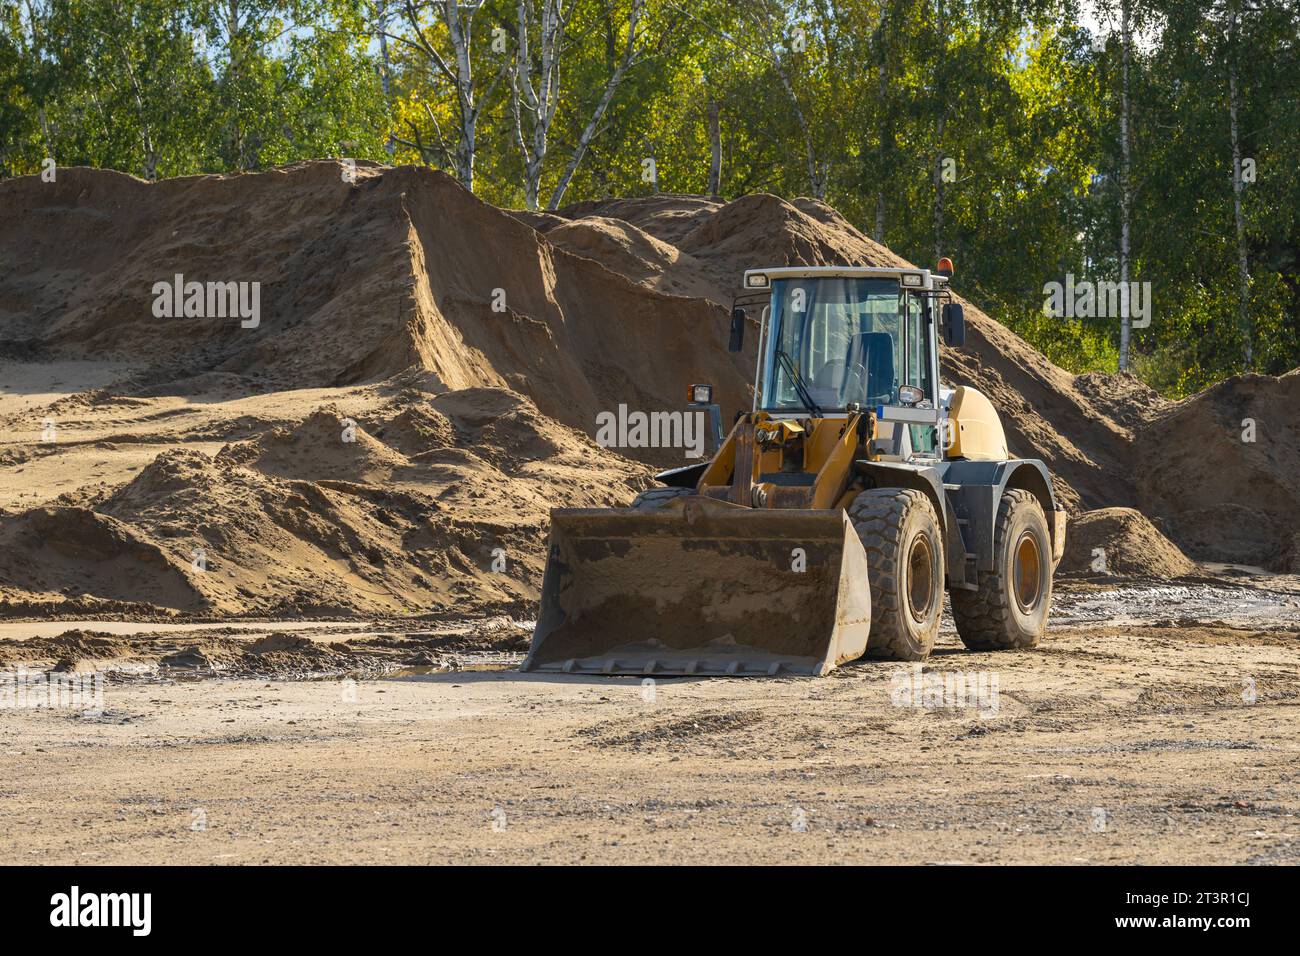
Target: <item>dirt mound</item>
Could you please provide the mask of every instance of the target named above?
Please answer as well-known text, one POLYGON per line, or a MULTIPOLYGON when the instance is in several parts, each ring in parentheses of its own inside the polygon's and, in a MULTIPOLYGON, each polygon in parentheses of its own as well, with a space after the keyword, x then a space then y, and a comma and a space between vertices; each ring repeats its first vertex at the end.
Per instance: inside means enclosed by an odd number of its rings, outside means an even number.
MULTIPOLYGON (((1134 504, 1137 498, 1124 465, 1130 433, 1089 394, 1074 390, 1074 377, 1051 363, 1019 337, 965 300, 968 329, 966 347, 943 351, 944 381, 973 386, 988 395, 1000 412, 1014 453, 1043 459, 1058 479, 1060 494, 1069 509, 1134 504)), ((816 200, 800 199, 790 203, 768 194, 755 194, 724 204, 681 197, 652 197, 583 204, 561 210, 562 215, 622 219, 682 252, 680 269, 701 270, 712 287, 709 296, 716 303, 729 307, 744 269, 762 265, 823 265, 906 266, 911 264, 858 231, 832 208, 816 200)), ((646 263, 630 266, 618 256, 604 263, 635 280, 650 268, 646 263)), ((745 375, 752 375, 757 335, 747 336, 745 375)))
MULTIPOLYGON (((1261 562, 1266 554, 1285 553, 1300 519, 1300 497, 1296 491, 1299 416, 1278 415, 1275 410, 1294 408, 1297 372, 1278 381, 1256 376, 1252 388, 1269 394, 1259 400, 1257 421, 1270 423, 1272 440, 1259 439, 1252 454, 1237 454, 1231 481, 1216 472, 1221 454, 1205 452, 1208 432, 1221 452, 1226 452, 1227 421, 1248 418, 1250 398, 1229 382, 1181 406, 1167 401, 1130 374, 1071 376, 970 303, 966 301, 967 345, 943 350, 943 377, 949 383, 971 385, 988 395, 1000 413, 1013 454, 1044 459, 1056 478, 1058 493, 1072 513, 1103 507, 1137 507, 1163 521, 1161 525, 1198 559, 1261 562)), ((685 197, 653 197, 576 205, 560 212, 578 221, 620 219, 684 253, 677 261, 659 252, 656 267, 615 255, 601 260, 637 281, 659 268, 702 270, 713 285, 712 300, 727 306, 744 269, 758 265, 833 264, 904 266, 911 264, 859 232, 833 208, 815 200, 753 195, 725 204, 685 197)), ((550 224, 548 236, 564 228, 550 224)), ((955 287, 961 289, 960 262, 955 287)))
MULTIPOLYGON (((191 177, 151 184, 112 172, 68 168, 53 184, 31 177, 0 183, 0 240, 14 266, 0 274, 0 355, 72 368, 115 360, 85 388, 3 420, 13 434, 38 435, 43 414, 59 420, 59 445, 0 441, 0 465, 23 482, 60 484, 51 504, 34 509, 28 489, 7 499, 0 517, 0 593, 10 614, 90 607, 202 614, 381 614, 528 609, 539 583, 550 507, 622 505, 647 482, 648 468, 594 445, 601 412, 679 410, 688 383, 711 382, 726 419, 750 402, 757 335, 739 356, 726 352, 727 310, 746 267, 793 264, 907 265, 822 202, 758 194, 729 202, 669 195, 576 204, 553 214, 511 213, 483 204, 448 177, 428 169, 361 166, 356 183, 345 182, 340 164, 323 160, 251 175, 191 177), (257 321, 187 314, 190 282, 257 284, 257 321), (182 275, 180 312, 157 315, 182 275), (65 461, 81 484, 63 493, 58 470, 65 461)), ((1298 377, 1245 379, 1172 407, 1128 376, 1070 376, 968 302, 968 345, 944 352, 944 379, 980 388, 998 407, 1014 454, 1045 459, 1068 509, 1139 506, 1196 558, 1287 562, 1297 528, 1297 418, 1276 411, 1295 407, 1298 377), (1227 424, 1254 415, 1259 440, 1233 446, 1227 424)), ((658 467, 683 464, 682 449, 623 449, 624 455, 658 467)))
POLYGON ((386 399, 349 419, 333 402, 288 425, 269 425, 253 438, 228 443, 212 454, 184 447, 158 454, 128 482, 74 507, 40 508, 0 517, 0 596, 21 601, 14 613, 56 612, 116 602, 147 610, 211 617, 243 614, 309 616, 448 614, 471 616, 505 609, 526 617, 540 583, 550 506, 596 507, 625 504, 648 480, 648 469, 601 449, 585 436, 542 416, 528 399, 505 390, 485 388, 431 395, 409 377, 386 399))
POLYGON ((559 210, 559 216, 572 220, 596 216, 626 221, 672 246, 679 246, 684 238, 703 220, 724 207, 724 203, 699 196, 676 194, 658 194, 653 196, 618 199, 594 200, 572 204, 559 210))
POLYGON ((1066 550, 1058 570, 1062 574, 1170 578, 1195 574, 1198 568, 1140 512, 1127 508, 1107 508, 1087 512, 1072 519, 1066 541, 1066 550))
POLYGON ((1098 373, 1089 373, 1075 377, 1073 385, 1075 390, 1086 397, 1092 405, 1123 427, 1130 430, 1138 428, 1161 416, 1174 404, 1160 395, 1131 373, 1106 374, 1098 373))
MULTIPOLYGON (((97 509, 124 522, 191 564, 191 578, 219 614, 270 613, 333 614, 351 608, 364 612, 398 612, 431 605, 437 593, 425 577, 413 574, 406 561, 393 562, 405 534, 415 533, 421 525, 399 510, 406 499, 392 491, 359 496, 315 481, 285 480, 234 463, 231 456, 211 458, 199 452, 179 451, 162 454, 131 483, 109 496, 97 509)), ((428 576, 438 564, 433 559, 415 563, 428 576)), ((455 542, 439 542, 454 551, 455 542)))
POLYGON ((23 640, 0 639, 0 666, 38 662, 57 662, 56 669, 63 671, 92 669, 96 663, 118 659, 129 655, 131 651, 129 644, 120 638, 106 633, 79 629, 71 629, 53 637, 35 637, 23 640))
POLYGON ((281 632, 276 632, 256 639, 248 648, 249 653, 259 655, 275 653, 284 653, 309 651, 317 646, 313 641, 300 635, 281 632))
POLYGON ((246 647, 239 660, 230 666, 243 673, 268 673, 324 671, 336 670, 349 664, 353 658, 347 646, 336 642, 323 643, 295 634, 276 632, 259 637, 246 647))
POLYGON ((1135 443, 1137 480, 1146 509, 1163 517, 1169 534, 1193 557, 1282 569, 1296 534, 1300 534, 1300 413, 1300 369, 1280 377, 1253 375, 1231 378, 1176 405, 1137 434, 1135 443))
POLYGON ((591 259, 645 287, 667 294, 700 298, 716 298, 713 285, 704 275, 705 267, 687 253, 654 237, 626 221, 594 216, 570 222, 549 229, 546 234, 548 240, 561 248, 580 256, 591 259))
POLYGON ((251 440, 226 446, 218 457, 219 463, 227 462, 256 470, 267 475, 280 478, 382 484, 391 480, 396 472, 410 464, 405 456, 370 436, 359 423, 331 406, 316 412, 303 421, 290 426, 277 427, 251 440))
POLYGON ((161 606, 194 613, 209 610, 208 600, 192 582, 180 557, 162 548, 137 528, 110 515, 79 507, 45 507, 18 514, 0 514, 0 593, 1 603, 9 613, 26 614, 34 604, 56 612, 90 607, 77 599, 89 593, 99 602, 132 606, 161 606))
MULTIPOLYGON (((0 241, 19 249, 17 268, 0 279, 0 314, 12 344, 50 354, 116 356, 164 364, 138 385, 143 391, 217 372, 287 387, 338 385, 392 376, 413 365, 429 373, 437 391, 503 386, 531 398, 541 413, 594 435, 596 415, 623 405, 639 410, 678 409, 687 384, 710 381, 727 416, 748 404, 756 335, 740 357, 726 352, 726 312, 744 269, 758 264, 904 264, 904 260, 860 233, 825 203, 757 194, 728 202, 669 195, 576 204, 555 214, 511 214, 485 205, 443 174, 424 169, 361 167, 356 184, 344 182, 338 163, 314 161, 255 175, 194 177, 149 184, 115 173, 81 169, 63 170, 56 185, 32 177, 0 183, 0 199, 12 213, 0 225, 0 241), (180 273, 188 280, 261 282, 261 316, 257 328, 244 328, 238 319, 154 318, 152 289, 180 273)), ((1124 464, 1128 430, 1049 362, 1002 326, 969 305, 969 346, 944 354, 948 379, 980 387, 1000 408, 1015 452, 1043 458, 1062 481, 1062 496, 1071 507, 1137 503, 1124 464)), ((661 465, 677 463, 653 450, 627 449, 628 455, 661 465)))
POLYGON ((384 419, 367 422, 374 436, 390 447, 408 456, 416 456, 433 451, 454 448, 457 440, 457 432, 455 426, 447 416, 433 409, 428 402, 420 401, 405 405, 401 410, 384 419))
MULTIPOLYGON (((143 393, 216 372, 283 387, 321 387, 385 378, 414 365, 433 374, 440 390, 506 386, 533 399, 543 414, 593 433, 595 415, 623 403, 649 410, 679 408, 688 383, 711 380, 732 405, 743 400, 747 386, 743 363, 725 349, 725 313, 700 298, 665 296, 597 263, 549 242, 514 216, 481 202, 442 173, 420 168, 360 168, 355 185, 344 181, 338 162, 308 162, 256 175, 188 177, 151 184, 114 172, 76 168, 61 170, 56 184, 29 177, 0 183, 0 246, 13 250, 13 265, 0 278, 0 344, 46 357, 111 358, 156 365, 138 384, 143 393), (178 274, 186 310, 191 282, 203 283, 205 312, 210 283, 243 283, 250 307, 255 283, 259 308, 255 323, 243 317, 156 316, 160 298, 168 300, 178 274)), ((604 237, 637 258, 655 241, 618 225, 604 237)), ((569 243, 580 244, 598 228, 570 229, 569 243)))
POLYGON ((456 585, 472 581, 483 597, 491 601, 517 601, 529 593, 528 580, 490 578, 484 544, 470 522, 458 523, 422 494, 375 485, 283 479, 234 464, 231 456, 206 457, 196 452, 173 452, 159 457, 138 479, 106 500, 100 508, 201 563, 192 578, 218 612, 330 616, 351 613, 415 613, 434 610, 458 598, 456 585))

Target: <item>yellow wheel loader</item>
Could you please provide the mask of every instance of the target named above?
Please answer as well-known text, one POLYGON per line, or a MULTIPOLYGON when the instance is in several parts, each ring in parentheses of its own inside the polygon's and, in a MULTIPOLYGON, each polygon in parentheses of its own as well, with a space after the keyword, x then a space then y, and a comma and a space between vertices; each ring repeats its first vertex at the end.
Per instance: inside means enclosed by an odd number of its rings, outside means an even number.
MULTIPOLYGON (((975 651, 1033 647, 1045 631, 1054 574, 1064 548, 1065 518, 1043 463, 1010 457, 1000 419, 988 399, 970 387, 944 388, 939 381, 938 339, 958 347, 964 343, 964 313, 949 291, 952 266, 946 258, 933 270, 856 267, 789 267, 749 270, 731 315, 730 349, 741 351, 750 310, 759 310, 755 398, 708 460, 658 474, 662 487, 641 493, 627 509, 554 509, 540 611, 524 671, 622 675, 818 675, 860 657, 897 661, 924 660, 936 639, 946 589, 960 638, 975 651)), ((688 412, 719 422, 709 386, 693 386, 688 412)))

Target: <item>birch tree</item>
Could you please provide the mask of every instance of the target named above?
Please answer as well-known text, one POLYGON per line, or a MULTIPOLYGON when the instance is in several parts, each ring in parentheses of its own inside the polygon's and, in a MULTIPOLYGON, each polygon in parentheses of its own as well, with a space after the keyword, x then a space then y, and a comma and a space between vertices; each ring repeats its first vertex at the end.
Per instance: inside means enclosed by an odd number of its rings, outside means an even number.
POLYGON ((720 198, 722 150, 720 117, 721 105, 711 87, 707 104, 707 116, 710 151, 710 161, 707 186, 707 192, 710 198, 715 200, 720 198))
MULTIPOLYGON (((392 93, 392 63, 389 45, 388 25, 392 16, 392 7, 391 0, 377 0, 364 6, 370 25, 370 32, 378 46, 379 54, 378 66, 380 83, 385 108, 391 113, 393 100, 392 93)), ((396 134, 390 129, 385 140, 385 150, 390 156, 394 155, 396 144, 396 134)))
POLYGON ((1121 76, 1121 93, 1120 124, 1121 156, 1119 182, 1121 206, 1120 267, 1120 286, 1122 290, 1122 309, 1118 368, 1122 373, 1129 370, 1131 324, 1129 304, 1129 290, 1132 195, 1131 186, 1131 161, 1130 66, 1132 41, 1131 0, 1120 0, 1121 76))
POLYGON ((548 149, 548 138, 560 100, 561 84, 560 66, 565 39, 566 20, 562 0, 541 0, 540 21, 534 14, 535 0, 518 0, 516 62, 512 77, 512 103, 517 141, 523 165, 526 207, 530 210, 538 210, 540 183, 548 149), (538 39, 535 54, 531 46, 530 27, 536 20, 538 39))
POLYGON ((879 164, 875 194, 875 206, 872 238, 879 243, 884 243, 886 208, 885 178, 894 152, 895 138, 893 120, 893 111, 887 107, 890 102, 889 67, 889 42, 893 25, 888 4, 883 2, 879 6, 879 22, 873 34, 873 44, 876 61, 876 73, 877 153, 879 164))
POLYGON ((645 0, 631 0, 621 55, 606 81, 587 122, 583 128, 547 204, 547 210, 552 211, 558 209, 577 169, 585 156, 618 89, 631 69, 637 65, 649 53, 642 31, 642 19, 645 7, 645 0))
POLYGON ((1233 214, 1236 245, 1237 277, 1237 323, 1243 337, 1243 367, 1245 372, 1253 371, 1253 330, 1250 318, 1250 276, 1243 211, 1243 188, 1242 155, 1240 137, 1240 103, 1238 49, 1238 11, 1235 4, 1230 4, 1227 16, 1226 43, 1226 57, 1230 136, 1232 155, 1233 214))
MULTIPOLYGON (((788 64, 782 53, 781 34, 790 34, 789 25, 786 21, 784 7, 773 11, 768 9, 763 38, 768 59, 791 105, 791 109, 802 140, 810 192, 812 197, 820 200, 825 198, 829 179, 830 163, 821 155, 807 114, 794 87, 788 64)), ((786 39, 787 50, 794 52, 804 52, 793 50, 793 40, 786 39)))
MULTIPOLYGON (((1132 137, 1133 133, 1131 87, 1134 22, 1133 0, 1118 0, 1118 31, 1110 34, 1118 40, 1120 57, 1119 78, 1119 107, 1117 113, 1119 140, 1119 159, 1115 177, 1119 198, 1119 230, 1118 259, 1121 296, 1120 335, 1118 358, 1118 371, 1123 372, 1129 371, 1131 328, 1129 286, 1132 254, 1132 213, 1134 198, 1132 171, 1132 137)), ((1116 9, 1107 3, 1102 7, 1108 18, 1114 15, 1116 9)), ((1097 41, 1100 47, 1101 37, 1097 41)))
MULTIPOLYGON (((454 141, 445 135, 433 111, 426 104, 425 113, 432 126, 438 150, 450 160, 457 178, 469 191, 474 189, 479 123, 485 103, 489 102, 506 71, 498 71, 483 91, 477 89, 471 47, 474 17, 481 3, 466 4, 456 0, 403 0, 403 15, 407 29, 405 34, 387 33, 388 38, 416 52, 427 62, 434 75, 450 86, 453 95, 456 129, 454 141), (427 18, 430 13, 440 22, 445 34, 444 40, 427 18)), ((426 151, 422 143, 398 140, 405 144, 426 151)))
MULTIPOLYGON (((27 15, 27 25, 30 31, 30 49, 34 55, 33 60, 39 64, 44 60, 45 54, 43 38, 44 27, 49 18, 50 13, 47 5, 29 0, 25 0, 27 15)), ((37 107, 37 115, 45 147, 45 157, 53 156, 53 145, 45 105, 42 98, 37 107)))

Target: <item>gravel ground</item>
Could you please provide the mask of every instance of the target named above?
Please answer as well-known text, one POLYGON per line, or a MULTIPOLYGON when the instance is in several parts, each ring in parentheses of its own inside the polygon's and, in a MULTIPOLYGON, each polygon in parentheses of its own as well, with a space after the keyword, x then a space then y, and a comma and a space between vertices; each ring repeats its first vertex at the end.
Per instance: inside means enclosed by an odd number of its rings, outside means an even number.
MULTIPOLYGON (((1007 654, 970 654, 947 632, 922 672, 879 663, 852 665, 822 679, 638 680, 524 675, 505 669, 510 653, 434 652, 429 665, 379 667, 370 679, 307 676, 294 656, 285 677, 198 677, 176 668, 109 677, 97 716, 66 708, 0 710, 0 863, 394 863, 455 862, 758 863, 1300 863, 1300 747, 1296 734, 1300 681, 1300 628, 1275 620, 1268 626, 1090 624, 1053 627, 1040 650, 1007 654)), ((266 637, 245 634, 212 638, 215 647, 266 637)), ((358 638, 312 634, 327 647, 358 638)))

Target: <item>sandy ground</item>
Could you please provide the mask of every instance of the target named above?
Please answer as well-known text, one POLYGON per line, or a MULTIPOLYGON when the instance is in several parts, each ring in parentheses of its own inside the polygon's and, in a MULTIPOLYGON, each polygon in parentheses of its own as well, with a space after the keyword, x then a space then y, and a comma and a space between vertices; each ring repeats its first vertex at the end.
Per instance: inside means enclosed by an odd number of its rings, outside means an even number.
POLYGON ((332 403, 341 403, 358 413, 375 409, 382 401, 371 388, 299 389, 233 397, 225 393, 89 401, 71 407, 58 404, 81 392, 117 383, 139 368, 118 363, 66 361, 43 363, 0 361, 0 420, 6 427, 0 442, 0 453, 8 452, 14 462, 0 469, 0 508, 24 508, 48 504, 61 495, 94 488, 111 488, 128 482, 162 452, 180 447, 214 455, 228 442, 282 423, 293 423, 332 403), (222 439, 201 437, 221 433, 222 439))
POLYGON ((856 664, 823 679, 663 681, 543 677, 499 670, 401 669, 379 679, 189 679, 167 670, 108 682, 101 716, 51 709, 0 711, 0 863, 422 863, 426 862, 1264 864, 1300 862, 1300 748, 1295 729, 1300 690, 1300 628, 1273 626, 1057 626, 1040 651, 1013 654, 968 654, 948 630, 924 672, 945 681, 946 696, 907 702, 897 665, 856 664), (959 700, 955 680, 959 674, 984 695, 959 700))

